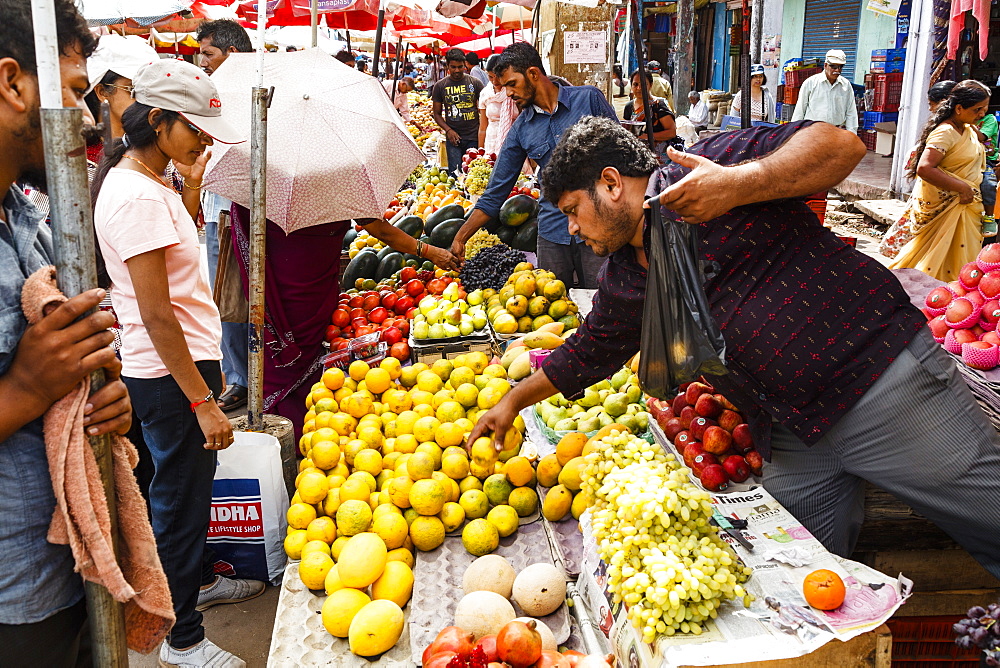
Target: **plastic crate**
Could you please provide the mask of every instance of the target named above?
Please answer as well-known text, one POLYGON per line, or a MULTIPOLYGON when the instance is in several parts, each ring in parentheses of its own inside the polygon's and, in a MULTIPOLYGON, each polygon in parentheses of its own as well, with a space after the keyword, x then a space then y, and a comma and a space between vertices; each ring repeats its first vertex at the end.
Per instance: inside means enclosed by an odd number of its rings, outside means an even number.
POLYGON ((959 620, 962 616, 927 616, 925 617, 901 617, 889 619, 887 623, 892 632, 893 645, 892 652, 892 668, 978 668, 981 651, 977 649, 966 650, 959 647, 954 643, 955 635, 952 629, 953 624, 959 620))
POLYGON ((905 60, 906 48, 899 48, 897 49, 876 49, 871 52, 871 61, 875 62, 880 61, 901 61, 905 60))
POLYGON ((863 117, 861 127, 864 129, 869 130, 874 129, 875 123, 890 122, 896 122, 898 119, 898 112, 881 112, 865 111, 863 117))
POLYGON ((787 94, 787 87, 799 87, 808 78, 822 71, 823 67, 809 67, 805 68, 801 68, 785 70, 784 74, 785 78, 786 92, 787 94))
POLYGON ((859 129, 858 131, 858 135, 862 140, 868 150, 873 151, 875 150, 877 132, 873 130, 859 129))
POLYGON ((903 73, 893 73, 891 74, 874 74, 874 92, 872 106, 872 111, 883 112, 894 112, 898 111, 902 91, 903 73))
POLYGON ((824 223, 826 214, 827 204, 827 191, 809 195, 806 199, 806 204, 817 216, 821 224, 824 223))
POLYGON ((904 68, 904 61, 874 61, 870 63, 870 71, 873 73, 902 73, 904 68))
POLYGON ((782 101, 786 104, 795 105, 797 102, 800 90, 799 86, 791 87, 786 85, 782 101))
POLYGON ((781 122, 785 123, 790 122, 793 114, 795 105, 793 104, 784 103, 781 108, 781 117, 780 115, 781 122))

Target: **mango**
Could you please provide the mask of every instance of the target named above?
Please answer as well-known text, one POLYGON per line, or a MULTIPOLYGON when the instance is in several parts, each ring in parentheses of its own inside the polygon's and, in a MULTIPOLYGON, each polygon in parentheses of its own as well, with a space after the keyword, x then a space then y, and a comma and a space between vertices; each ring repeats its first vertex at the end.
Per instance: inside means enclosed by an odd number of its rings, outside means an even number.
POLYGON ((530 364, 529 351, 526 348, 522 353, 516 357, 507 370, 508 376, 513 380, 520 380, 527 377, 531 373, 530 364))
POLYGON ((564 341, 562 337, 551 332, 545 331, 535 331, 528 334, 524 337, 525 344, 528 348, 537 349, 553 349, 561 345, 564 341))
POLYGON ((356 655, 366 657, 376 656, 391 649, 399 639, 402 633, 404 624, 404 614, 397 604, 389 600, 375 600, 365 606, 356 614, 351 622, 348 635, 351 652, 356 655))
POLYGON ((382 574, 385 568, 387 557, 387 551, 384 541, 375 533, 360 533, 350 538, 344 547, 337 562, 340 581, 346 587, 362 589, 376 581, 382 574))
POLYGON ((573 500, 573 496, 569 489, 560 484, 550 489, 546 495, 542 508, 542 513, 545 518, 550 521, 560 521, 570 512, 573 500))

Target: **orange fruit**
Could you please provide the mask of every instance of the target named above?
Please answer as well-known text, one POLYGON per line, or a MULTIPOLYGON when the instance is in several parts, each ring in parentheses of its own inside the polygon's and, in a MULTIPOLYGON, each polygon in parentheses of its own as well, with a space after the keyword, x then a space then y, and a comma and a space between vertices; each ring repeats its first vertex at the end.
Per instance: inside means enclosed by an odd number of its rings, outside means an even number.
POLYGON ((845 598, 846 591, 844 583, 840 576, 834 572, 826 569, 819 569, 806 576, 803 582, 803 593, 806 600, 812 607, 822 610, 832 610, 841 606, 845 598))

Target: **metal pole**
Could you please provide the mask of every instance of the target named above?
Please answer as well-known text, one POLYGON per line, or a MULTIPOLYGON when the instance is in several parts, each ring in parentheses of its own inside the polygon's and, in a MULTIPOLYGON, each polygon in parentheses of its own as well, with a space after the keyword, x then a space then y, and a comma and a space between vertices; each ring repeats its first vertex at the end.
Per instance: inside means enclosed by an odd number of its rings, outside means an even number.
POLYGON ((318 43, 318 0, 311 0, 310 13, 311 43, 312 48, 316 48, 318 43))
POLYGON ((751 9, 750 53, 751 64, 760 64, 762 61, 762 33, 764 9, 764 4, 763 0, 752 0, 751 9))
POLYGON ((742 0, 742 28, 741 32, 742 44, 740 61, 741 109, 741 128, 747 128, 751 126, 751 113, 750 70, 750 6, 748 0, 742 0))
POLYGON ((253 102, 251 124, 251 197, 249 284, 248 391, 248 430, 260 432, 264 430, 263 384, 263 347, 266 226, 266 124, 268 92, 263 86, 263 59, 266 12, 258 12, 258 41, 257 84, 252 90, 253 102))
POLYGON ((677 38, 673 93, 676 107, 673 111, 678 114, 687 113, 688 95, 691 89, 691 85, 694 56, 694 32, 695 4, 694 0, 678 0, 677 23, 677 38))
POLYGON ((647 141, 651 150, 654 150, 655 142, 653 138, 653 128, 654 120, 648 81, 646 77, 646 59, 641 38, 640 24, 641 6, 637 4, 636 9, 631 16, 633 39, 635 45, 638 64, 641 97, 643 102, 647 141))
POLYGON ((400 78, 400 64, 402 52, 402 38, 400 37, 397 41, 393 83, 391 100, 395 105, 395 100, 399 78, 400 78))
MULTIPOLYGON (((93 230, 87 174, 85 143, 82 135, 83 115, 80 109, 63 108, 53 0, 31 0, 41 109, 40 113, 53 234, 55 262, 59 287, 68 296, 74 296, 97 285, 93 230)), ((87 581, 85 587, 94 665, 127 668, 128 662, 123 608, 103 586, 87 581)), ((110 529, 113 548, 117 558, 118 524, 109 435, 89 438, 100 472, 111 523, 110 529)), ((101 369, 91 374, 91 390, 95 391, 105 384, 105 372, 101 369)), ((82 470, 72 473, 82 475, 82 470)))
POLYGON ((385 12, 381 2, 380 1, 377 17, 377 24, 374 49, 374 59, 372 72, 374 76, 378 77, 378 68, 380 57, 382 41, 383 26, 384 24, 385 12))
POLYGON ((346 31, 347 50, 348 52, 352 52, 351 43, 351 38, 350 31, 348 28, 346 31))

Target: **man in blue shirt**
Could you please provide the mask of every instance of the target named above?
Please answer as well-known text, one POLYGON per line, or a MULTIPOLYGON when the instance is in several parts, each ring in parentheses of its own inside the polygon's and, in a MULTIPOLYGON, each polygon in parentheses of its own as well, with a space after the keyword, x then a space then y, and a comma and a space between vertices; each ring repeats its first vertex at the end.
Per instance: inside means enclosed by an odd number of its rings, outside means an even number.
MULTIPOLYGON (((90 397, 86 421, 88 434, 127 433, 131 419, 131 407, 125 387, 118 376, 121 366, 112 349, 114 316, 101 310, 77 320, 100 303, 105 291, 92 289, 69 300, 33 326, 28 326, 21 310, 21 290, 27 276, 52 262, 52 235, 41 214, 14 183, 20 180, 45 190, 44 156, 39 114, 39 94, 29 0, 0 0, 0 157, 0 345, 0 509, 0 645, 3 665, 71 666, 89 664, 89 643, 85 632, 87 615, 81 579, 74 571, 74 560, 69 546, 49 544, 46 537, 55 504, 40 419, 48 409, 95 369, 105 368, 109 383, 90 397)), ((85 109, 84 95, 88 88, 86 59, 97 43, 71 0, 55 0, 63 106, 85 109)))
MULTIPOLYGON (((475 232, 497 215, 516 182, 526 159, 530 158, 540 171, 547 164, 552 151, 565 131, 585 116, 603 116, 617 121, 617 115, 600 90, 592 86, 558 86, 547 77, 538 52, 529 43, 517 42, 503 50, 496 71, 496 76, 520 110, 520 114, 512 126, 502 146, 486 191, 476 204, 475 209, 456 236, 451 251, 459 258, 464 257, 464 245, 475 232)), ((596 289, 598 271, 605 260, 569 234, 567 217, 542 194, 538 219, 537 257, 539 267, 552 271, 566 286, 596 289)))

